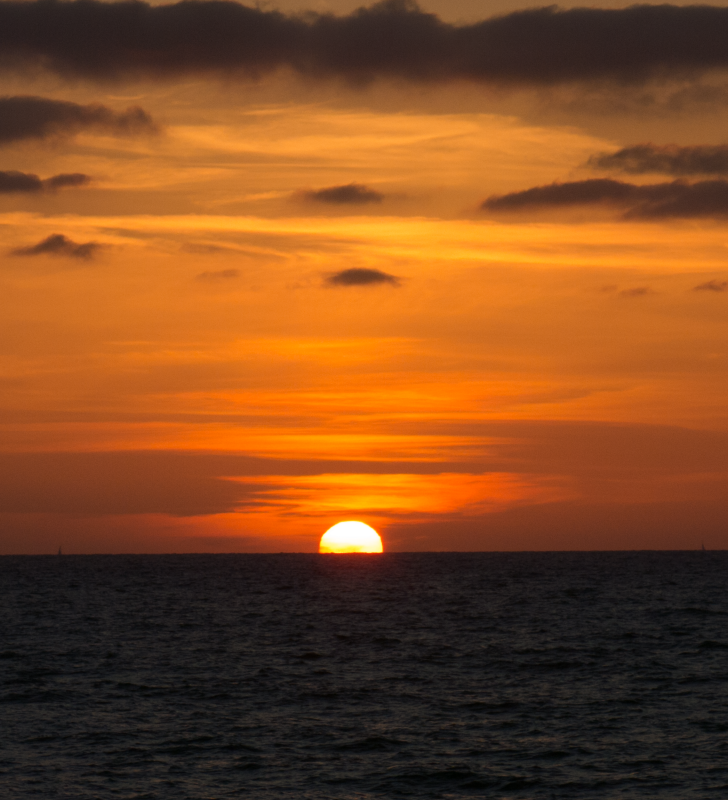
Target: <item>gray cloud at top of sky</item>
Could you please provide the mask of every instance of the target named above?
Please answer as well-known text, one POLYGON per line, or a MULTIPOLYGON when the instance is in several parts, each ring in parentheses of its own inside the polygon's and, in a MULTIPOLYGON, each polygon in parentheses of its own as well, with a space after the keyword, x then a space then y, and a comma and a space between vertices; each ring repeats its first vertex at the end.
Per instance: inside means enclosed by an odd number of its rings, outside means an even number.
POLYGON ((407 0, 387 0, 342 16, 314 12, 291 14, 219 0, 207 3, 196 0, 163 5, 134 2, 5 0, 0 3, 0 64, 14 68, 40 67, 68 77, 97 80, 210 73, 259 76, 286 66, 303 75, 325 78, 340 77, 356 83, 384 77, 422 81, 470 80, 502 84, 545 85, 587 80, 638 83, 667 76, 694 77, 713 70, 728 68, 728 7, 701 5, 638 5, 625 8, 532 8, 464 25, 451 25, 407 0))
POLYGON ((591 179, 582 181, 559 183, 535 187, 526 190, 488 198, 481 205, 482 210, 494 212, 524 212, 542 209, 602 205, 624 208, 623 219, 706 218, 722 218, 728 216, 728 180, 714 180, 689 183, 679 180, 657 184, 639 185, 608 179, 591 179))
POLYGON ((39 193, 45 191, 54 191, 58 189, 77 187, 88 184, 91 180, 90 176, 80 173, 58 174, 42 181, 36 174, 15 171, 0 171, 0 194, 21 193, 39 193))
POLYGON ((304 193, 304 198, 312 201, 338 205, 350 205, 374 203, 380 203, 384 199, 384 195, 364 185, 353 183, 344 185, 334 186, 304 193))
MULTIPOLYGON (((42 139, 57 135, 70 135, 85 129, 95 129, 119 135, 130 135, 155 132, 157 127, 147 112, 138 107, 131 107, 122 112, 116 112, 103 105, 97 104, 86 105, 34 96, 0 96, 0 144, 32 139, 42 139)), ((6 52, 6 46, 0 43, 0 65, 6 52)), ((2 15, 2 6, 0 6, 0 18, 2 15)), ((0 41, 3 35, 0 31, 0 41)))
POLYGON ((326 284, 330 286, 341 287, 381 285, 386 284, 395 286, 399 286, 400 282, 397 277, 376 269, 364 268, 349 268, 336 273, 326 278, 326 284))
POLYGON ((633 174, 657 173, 676 176, 703 175, 728 175, 728 145, 700 146, 657 145, 650 143, 646 143, 623 148, 613 153, 603 153, 592 156, 587 164, 594 168, 633 174))

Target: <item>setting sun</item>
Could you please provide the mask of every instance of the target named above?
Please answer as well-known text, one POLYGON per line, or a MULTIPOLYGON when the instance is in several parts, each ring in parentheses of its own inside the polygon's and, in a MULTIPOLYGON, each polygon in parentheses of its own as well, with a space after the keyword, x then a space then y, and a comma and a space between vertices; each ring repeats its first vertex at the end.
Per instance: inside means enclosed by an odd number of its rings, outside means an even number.
POLYGON ((322 536, 319 547, 319 553, 383 553, 382 541, 378 533, 372 528, 364 523, 356 521, 344 521, 333 526, 322 536))
MULTIPOLYGON (((728 91, 728 6, 599 2, 533 8, 522 0, 271 0, 0 1, 0 556, 66 553, 318 552, 323 533, 343 517, 381 527, 388 552, 606 550, 728 548, 728 325, 728 91)), ((324 539, 321 552, 381 551, 380 539, 337 539, 324 539)))

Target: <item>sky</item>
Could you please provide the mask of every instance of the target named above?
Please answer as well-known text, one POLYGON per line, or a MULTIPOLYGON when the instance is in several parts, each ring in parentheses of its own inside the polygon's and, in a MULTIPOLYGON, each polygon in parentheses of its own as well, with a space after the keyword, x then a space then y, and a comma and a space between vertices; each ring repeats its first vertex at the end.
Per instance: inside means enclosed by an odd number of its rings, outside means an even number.
POLYGON ((323 531, 343 519, 361 520, 379 531, 387 551, 725 549, 728 540, 728 6, 595 4, 537 8, 510 0, 360 4, 349 0, 292 0, 248 6, 230 2, 0 2, 0 553, 316 552, 323 531))

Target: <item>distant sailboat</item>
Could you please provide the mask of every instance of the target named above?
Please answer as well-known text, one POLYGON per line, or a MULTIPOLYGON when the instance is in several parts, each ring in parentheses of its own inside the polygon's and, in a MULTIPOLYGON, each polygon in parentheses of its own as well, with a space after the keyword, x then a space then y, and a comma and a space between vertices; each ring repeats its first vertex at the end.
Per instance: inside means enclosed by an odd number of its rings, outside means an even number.
POLYGON ((702 552, 706 552, 706 549, 704 543, 701 543, 702 551, 702 552))
POLYGON ((63 555, 61 546, 59 546, 58 552, 58 556, 62 556, 63 555))

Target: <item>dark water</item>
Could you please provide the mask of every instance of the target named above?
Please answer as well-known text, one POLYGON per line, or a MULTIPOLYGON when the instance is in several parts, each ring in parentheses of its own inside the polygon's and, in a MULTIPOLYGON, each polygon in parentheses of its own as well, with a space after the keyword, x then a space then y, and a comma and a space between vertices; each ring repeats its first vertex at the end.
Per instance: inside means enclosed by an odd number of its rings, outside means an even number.
POLYGON ((352 798, 727 798, 728 788, 728 553, 461 554, 156 556, 0 557, 0 797, 7 798, 352 798))

